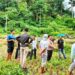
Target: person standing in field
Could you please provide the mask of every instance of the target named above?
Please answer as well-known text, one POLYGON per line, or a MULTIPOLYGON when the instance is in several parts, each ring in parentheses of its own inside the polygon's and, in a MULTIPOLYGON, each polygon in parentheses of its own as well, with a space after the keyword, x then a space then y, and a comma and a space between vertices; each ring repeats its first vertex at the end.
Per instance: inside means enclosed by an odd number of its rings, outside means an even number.
POLYGON ((37 42, 35 36, 32 36, 32 43, 31 41, 32 48, 30 56, 30 58, 31 60, 33 55, 34 55, 34 59, 36 59, 36 55, 37 47, 37 42))
POLYGON ((22 69, 27 70, 26 62, 26 58, 29 51, 29 46, 31 39, 29 35, 28 34, 28 28, 26 28, 25 27, 24 32, 23 34, 19 36, 20 46, 20 64, 22 68, 22 69))
POLYGON ((69 68, 69 75, 73 75, 73 73, 72 73, 75 68, 75 42, 72 46, 71 51, 71 57, 72 63, 69 68))
POLYGON ((47 56, 47 61, 50 61, 51 58, 53 53, 54 48, 53 39, 53 38, 50 34, 48 37, 48 43, 47 56))
POLYGON ((41 63, 41 73, 44 73, 45 71, 45 67, 47 60, 47 53, 48 43, 47 38, 48 40, 48 35, 46 34, 44 34, 43 38, 40 42, 40 53, 42 62, 41 63))
POLYGON ((11 35, 10 33, 7 37, 7 49, 8 55, 7 56, 7 60, 11 60, 12 55, 14 48, 14 43, 16 39, 15 35, 14 37, 15 31, 13 30, 11 30, 11 35))
MULTIPOLYGON (((17 45, 15 56, 15 59, 18 59, 19 61, 20 57, 20 39, 19 41, 20 37, 21 36, 18 36, 16 37, 17 45)), ((23 33, 23 29, 21 29, 21 35, 23 33)))
POLYGON ((58 43, 59 57, 60 59, 61 57, 61 52, 63 55, 64 59, 66 59, 66 56, 64 52, 64 41, 62 37, 61 36, 58 40, 57 44, 58 43))
POLYGON ((20 57, 20 44, 19 37, 20 39, 19 35, 17 38, 16 36, 17 43, 17 47, 15 55, 15 59, 19 59, 20 57))

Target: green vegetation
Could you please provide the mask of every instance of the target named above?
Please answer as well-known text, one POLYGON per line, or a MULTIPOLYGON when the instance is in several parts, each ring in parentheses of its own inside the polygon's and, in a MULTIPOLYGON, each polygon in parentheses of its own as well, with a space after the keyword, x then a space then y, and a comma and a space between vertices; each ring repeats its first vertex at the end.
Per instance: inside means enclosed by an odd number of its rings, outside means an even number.
POLYGON ((71 18, 71 13, 63 10, 62 1, 64 0, 0 0, 0 32, 3 33, 4 33, 6 29, 7 29, 7 31, 8 33, 10 29, 15 29, 18 34, 24 27, 28 27, 30 30, 30 34, 34 34, 35 33, 36 35, 40 35, 41 33, 41 31, 45 31, 45 33, 47 33, 55 35, 59 33, 74 34, 72 31, 75 30, 75 19, 71 18), (6 27, 7 25, 7 28, 6 27))
MULTIPOLYGON (((5 40, 2 39, 2 44, 0 44, 1 45, 0 48, 1 49, 0 52, 0 75, 14 75, 12 74, 17 75, 40 75, 40 71, 39 73, 41 62, 41 58, 38 53, 39 51, 38 49, 37 52, 37 59, 36 60, 32 59, 31 61, 28 57, 27 60, 28 74, 25 74, 20 66, 19 61, 18 63, 15 59, 14 61, 14 56, 12 60, 13 61, 6 61, 6 54, 7 56, 6 51, 6 46, 8 45, 5 44, 5 40)), ((55 74, 54 75, 57 73, 57 68, 59 68, 60 74, 61 75, 67 75, 68 69, 70 65, 71 61, 70 59, 71 45, 75 40, 75 39, 69 41, 69 38, 67 41, 65 38, 65 43, 66 41, 65 46, 65 51, 67 58, 68 59, 61 58, 63 59, 59 59, 58 56, 58 50, 56 49, 54 50, 53 55, 51 61, 48 62, 46 66, 47 68, 47 70, 45 74, 43 75, 50 75, 51 71, 50 68, 51 70, 51 65, 53 67, 53 71, 55 74)), ((14 52, 13 55, 15 54, 14 52)), ((15 53, 15 50, 14 51, 15 53)))
MULTIPOLYGON (((18 33, 19 34, 22 29, 26 27, 28 27, 30 31, 31 36, 33 34, 34 34, 38 36, 40 35, 42 31, 45 33, 51 34, 55 36, 60 33, 64 33, 66 34, 73 35, 74 37, 75 33, 75 19, 71 17, 71 13, 67 11, 65 11, 63 10, 62 1, 64 0, 0 0, 0 37, 5 37, 6 31, 8 34, 11 29, 15 29, 16 33, 18 33)), ((53 69, 56 74, 56 72, 58 67, 60 67, 60 70, 61 74, 59 75, 68 75, 64 73, 67 71, 70 64, 71 63, 70 58, 70 48, 71 48, 70 44, 67 43, 66 47, 65 45, 65 50, 67 57, 67 59, 66 60, 62 59, 62 61, 58 59, 57 50, 55 50, 51 61, 48 64, 47 62, 47 67, 48 69, 45 75, 51 75, 49 74, 50 72, 50 66, 53 65, 53 69)), ((15 60, 7 62, 8 61, 5 61, 4 57, 2 58, 1 56, 0 63, 0 75, 24 75, 24 74, 22 70, 19 65, 19 63, 15 63, 17 62, 15 60)), ((31 62, 28 58, 27 64, 29 69, 29 74, 27 75, 39 75, 38 68, 39 70, 40 62, 41 62, 39 56, 38 59, 35 60, 31 60, 31 62), (33 64, 35 65, 32 65, 33 64)), ((0 55, 2 53, 3 56, 3 52, 5 46, 6 46, 6 42, 4 46, 3 44, 0 44, 0 48, 2 51, 0 51, 0 55)), ((72 43, 74 42, 73 40, 72 43)))
MULTIPOLYGON (((37 59, 35 61, 34 59, 30 60, 29 59, 28 57, 27 61, 28 73, 27 74, 24 72, 23 71, 18 62, 17 63, 14 59, 11 61, 6 61, 3 56, 3 58, 0 56, 1 57, 0 60, 0 75, 40 75, 39 69, 40 71, 41 60, 39 55, 37 55, 37 59)), ((58 51, 56 50, 54 51, 53 56, 51 60, 51 61, 48 62, 46 66, 47 68, 47 70, 45 74, 43 75, 50 75, 51 71, 52 70, 50 70, 52 65, 53 69, 54 75, 57 73, 57 68, 59 68, 60 75, 65 75, 66 74, 67 75, 68 69, 71 62, 70 58, 69 54, 70 56, 70 43, 65 45, 65 49, 67 57, 67 59, 62 59, 64 58, 60 59, 58 57, 58 51)), ((3 51, 2 54, 3 55, 3 51)), ((4 45, 3 46, 4 48, 4 45)))

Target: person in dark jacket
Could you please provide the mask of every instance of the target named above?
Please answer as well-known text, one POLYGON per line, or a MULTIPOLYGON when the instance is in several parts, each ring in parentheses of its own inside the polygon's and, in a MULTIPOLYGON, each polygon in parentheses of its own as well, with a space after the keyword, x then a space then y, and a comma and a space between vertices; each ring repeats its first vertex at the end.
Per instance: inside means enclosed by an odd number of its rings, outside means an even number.
POLYGON ((26 60, 29 50, 29 46, 31 41, 31 38, 28 34, 28 28, 25 28, 24 31, 24 33, 18 37, 21 37, 19 38, 20 44, 20 64, 22 69, 27 69, 26 60))
POLYGON ((64 52, 64 41, 62 37, 59 38, 57 44, 58 42, 58 46, 59 54, 59 58, 61 58, 61 53, 62 53, 64 58, 66 59, 66 56, 64 52))

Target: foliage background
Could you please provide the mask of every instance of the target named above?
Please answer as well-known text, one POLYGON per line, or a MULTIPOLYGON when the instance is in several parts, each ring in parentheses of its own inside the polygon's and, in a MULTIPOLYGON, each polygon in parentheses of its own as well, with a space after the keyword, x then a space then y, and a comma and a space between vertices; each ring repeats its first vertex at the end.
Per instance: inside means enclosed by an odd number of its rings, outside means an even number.
POLYGON ((6 20, 7 22, 7 33, 8 31, 8 34, 11 29, 15 29, 18 34, 23 28, 28 27, 30 30, 30 34, 33 34, 40 35, 43 30, 45 32, 43 33, 47 33, 51 34, 56 35, 59 33, 62 33, 71 34, 71 35, 75 33, 73 32, 75 29, 75 19, 71 17, 71 12, 65 11, 63 9, 62 1, 64 0, 0 0, 0 32, 3 33, 6 31, 6 20))

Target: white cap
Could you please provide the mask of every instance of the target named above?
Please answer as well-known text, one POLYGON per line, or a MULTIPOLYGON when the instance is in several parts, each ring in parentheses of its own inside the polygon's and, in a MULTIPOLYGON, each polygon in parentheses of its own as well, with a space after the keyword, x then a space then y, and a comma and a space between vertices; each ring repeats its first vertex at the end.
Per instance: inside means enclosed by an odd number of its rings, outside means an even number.
POLYGON ((46 38, 48 38, 48 34, 44 34, 43 37, 44 38, 48 39, 46 38))

